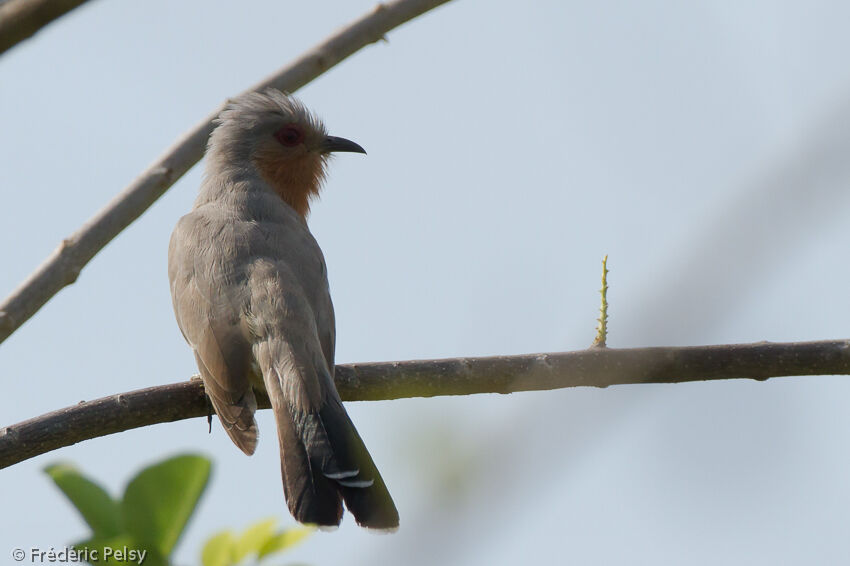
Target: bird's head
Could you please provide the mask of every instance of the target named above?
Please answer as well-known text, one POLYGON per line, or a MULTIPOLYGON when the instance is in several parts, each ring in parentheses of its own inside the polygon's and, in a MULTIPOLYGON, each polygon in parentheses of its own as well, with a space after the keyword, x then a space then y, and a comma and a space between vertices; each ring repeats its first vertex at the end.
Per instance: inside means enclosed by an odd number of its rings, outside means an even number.
POLYGON ((210 137, 208 151, 208 171, 213 174, 226 171, 243 171, 253 169, 291 206, 304 218, 308 213, 311 198, 317 195, 324 179, 327 161, 332 152, 351 152, 366 153, 362 147, 350 140, 328 135, 321 121, 296 99, 273 88, 262 92, 249 93, 232 100, 218 118, 216 128, 210 137))

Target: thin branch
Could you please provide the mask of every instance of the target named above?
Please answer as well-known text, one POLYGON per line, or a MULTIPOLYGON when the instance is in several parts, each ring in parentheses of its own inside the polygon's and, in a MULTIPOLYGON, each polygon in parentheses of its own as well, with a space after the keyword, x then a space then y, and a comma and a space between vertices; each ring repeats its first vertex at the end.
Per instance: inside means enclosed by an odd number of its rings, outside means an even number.
POLYGON ((43 27, 87 1, 88 0, 10 0, 0 5, 0 54, 33 35, 43 27))
MULTIPOLYGON (((202 157, 207 140, 213 128, 212 120, 222 111, 220 107, 176 142, 169 150, 76 232, 62 242, 58 247, 0 306, 0 344, 60 290, 75 281, 83 267, 105 246, 149 207, 202 157)), ((335 34, 265 80, 248 90, 253 91, 271 87, 290 92, 297 90, 360 49, 383 38, 392 29, 448 1, 444 0, 399 0, 386 4, 381 4, 374 10, 335 34)))
POLYGON ((607 343, 608 329, 607 325, 608 321, 608 308, 607 293, 608 289, 607 276, 609 272, 607 265, 607 253, 602 261, 602 286, 600 290, 601 300, 600 311, 600 315, 598 319, 597 334, 592 344, 593 347, 607 347, 607 343))
MULTIPOLYGON (((669 347, 626 349, 594 348, 576 352, 473 358, 337 365, 336 384, 343 401, 373 400, 545 390, 582 386, 605 387, 618 384, 669 383, 740 378, 762 380, 780 376, 850 374, 850 340, 798 343, 770 343, 693 347, 669 347)), ((209 410, 200 379, 115 395, 76 405, 0 429, 0 469, 44 453, 85 440, 149 425, 207 415, 209 410)), ((268 400, 260 400, 260 408, 268 408, 268 400)))

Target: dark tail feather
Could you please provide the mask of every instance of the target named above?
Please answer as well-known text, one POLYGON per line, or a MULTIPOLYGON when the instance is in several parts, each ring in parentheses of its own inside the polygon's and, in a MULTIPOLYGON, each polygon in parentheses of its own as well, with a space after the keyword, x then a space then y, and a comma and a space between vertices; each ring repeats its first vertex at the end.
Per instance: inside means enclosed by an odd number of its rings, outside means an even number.
POLYGON ((328 443, 314 442, 305 443, 304 434, 299 434, 299 428, 303 432, 305 428, 315 430, 320 423, 317 415, 305 415, 307 422, 298 427, 285 402, 282 407, 274 407, 280 443, 282 476, 286 501, 289 509, 295 519, 302 523, 323 526, 338 526, 341 520, 343 511, 337 484, 323 473, 323 463, 328 461, 333 455, 328 443), (308 454, 307 447, 313 444, 308 454))
POLYGON ((341 403, 338 399, 329 399, 320 410, 319 414, 332 449, 338 472, 324 475, 332 476, 347 507, 354 516, 358 525, 372 529, 393 530, 399 526, 399 516, 391 496, 367 449, 341 403))
POLYGON ((343 499, 359 525, 373 529, 390 530, 398 527, 398 513, 386 487, 365 446, 337 396, 331 393, 317 412, 295 410, 285 397, 278 375, 273 371, 264 371, 264 379, 277 424, 281 455, 281 465, 285 495, 290 512, 299 522, 324 526, 338 526, 341 520, 343 499))

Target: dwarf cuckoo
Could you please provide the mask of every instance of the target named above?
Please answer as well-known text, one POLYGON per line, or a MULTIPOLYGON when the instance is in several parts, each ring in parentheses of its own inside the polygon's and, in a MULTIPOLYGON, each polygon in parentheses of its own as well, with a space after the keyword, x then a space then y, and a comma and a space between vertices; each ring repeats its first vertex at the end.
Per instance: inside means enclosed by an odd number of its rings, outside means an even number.
POLYGON ((277 426, 284 493, 290 511, 299 522, 329 527, 340 524, 344 503, 360 526, 390 531, 398 526, 398 514, 387 487, 344 408, 334 384, 335 323, 324 257, 306 222, 311 199, 318 194, 331 152, 366 152, 353 141, 328 135, 320 120, 295 99, 275 90, 243 95, 231 101, 218 117, 206 153, 206 174, 192 211, 180 219, 170 240, 168 268, 173 304, 179 327, 194 353, 206 392, 228 435, 245 454, 252 455, 258 441, 255 389, 269 396, 277 426))

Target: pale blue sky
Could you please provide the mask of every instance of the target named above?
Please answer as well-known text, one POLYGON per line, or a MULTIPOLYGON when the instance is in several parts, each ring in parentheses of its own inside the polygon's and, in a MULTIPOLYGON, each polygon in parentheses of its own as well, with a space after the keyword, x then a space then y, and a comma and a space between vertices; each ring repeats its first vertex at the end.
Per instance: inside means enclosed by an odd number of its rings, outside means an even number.
MULTIPOLYGON (((389 43, 369 47, 298 93, 334 133, 358 141, 370 155, 338 157, 310 224, 326 255, 337 314, 338 362, 557 351, 587 347, 594 335, 601 256, 610 255, 611 347, 839 338, 848 336, 850 176, 850 5, 840 1, 664 2, 493 2, 458 0, 389 34, 389 43)), ((736 381, 348 404, 349 410, 397 501, 403 526, 395 536, 373 536, 346 520, 339 532, 318 534, 291 554, 291 560, 317 564, 705 564, 847 563, 850 498, 850 386, 846 377, 806 377, 760 383, 736 381)), ((66 237, 209 111, 372 7, 373 2, 147 1, 96 0, 0 57, 0 294, 5 296, 66 237)), ((173 320, 165 270, 166 244, 175 221, 192 206, 202 170, 198 166, 88 265, 75 285, 63 291, 0 348, 0 426, 87 399, 190 377, 195 363, 173 320)), ((214 479, 177 553, 181 564, 197 563, 200 543, 213 532, 274 515, 291 524, 283 499, 272 416, 262 413, 259 453, 246 459, 215 424, 210 436, 202 419, 125 432, 46 455, 0 472, 0 557, 17 547, 60 547, 86 534, 80 519, 40 470, 56 460, 72 460, 117 492, 138 467, 179 451, 195 450, 215 458, 214 479)))

